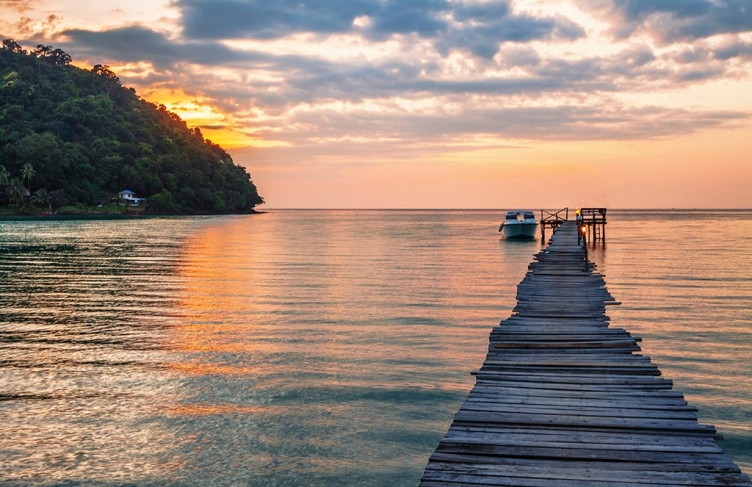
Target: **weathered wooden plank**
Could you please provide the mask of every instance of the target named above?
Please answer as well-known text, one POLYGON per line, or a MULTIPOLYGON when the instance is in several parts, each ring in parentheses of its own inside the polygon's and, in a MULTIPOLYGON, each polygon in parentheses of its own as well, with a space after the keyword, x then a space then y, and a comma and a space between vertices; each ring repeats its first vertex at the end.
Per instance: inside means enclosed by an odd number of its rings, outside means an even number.
MULTIPOLYGON (((503 385, 501 391, 515 392, 522 395, 526 394, 539 396, 546 395, 553 397, 573 397, 627 398, 648 397, 648 396, 670 398, 684 398, 679 391, 672 391, 667 388, 649 386, 633 386, 589 387, 577 384, 545 383, 527 384, 523 382, 518 382, 513 386, 503 385)), ((478 380, 485 384, 493 386, 495 377, 489 373, 487 377, 479 373, 478 380)), ((504 379, 500 377, 499 382, 505 384, 504 379)))
POLYGON ((507 340, 514 341, 518 340, 535 341, 578 340, 622 340, 631 339, 639 342, 639 337, 634 336, 624 330, 609 328, 611 329, 602 329, 595 332, 580 329, 574 330, 568 333, 562 332, 556 332, 547 328, 536 330, 528 326, 521 330, 514 330, 509 327, 498 327, 493 329, 490 336, 492 342, 496 340, 507 340))
POLYGON ((582 416, 536 413, 519 413, 511 412, 497 413, 462 409, 455 415, 454 422, 459 423, 488 424, 507 424, 544 426, 592 428, 643 431, 680 432, 714 435, 717 431, 711 426, 698 424, 696 420, 679 420, 642 418, 582 416))
POLYGON ((536 395, 527 395, 519 394, 507 396, 503 395, 472 392, 467 399, 478 402, 487 402, 510 405, 518 404, 522 405, 541 406, 583 407, 584 408, 595 407, 603 409, 615 408, 669 410, 678 410, 696 412, 696 408, 679 399, 669 400, 654 400, 634 399, 627 397, 609 397, 605 395, 597 398, 584 398, 576 396, 555 396, 551 397, 536 395))
MULTIPOLYGON (((539 341, 508 341, 491 344, 494 349, 510 349, 525 348, 548 349, 576 348, 589 349, 595 348, 600 349, 609 348, 631 348, 639 350, 634 340, 591 340, 569 341, 560 341, 556 342, 548 341, 543 342, 539 341)), ((598 353, 602 353, 599 349, 598 353)))
POLYGON ((619 407, 613 404, 607 407, 600 404, 589 406, 585 405, 581 402, 572 404, 532 404, 528 402, 498 402, 485 399, 470 398, 463 404, 462 408, 467 411, 479 411, 499 413, 503 412, 533 414, 567 414, 574 417, 582 416, 605 417, 665 419, 682 419, 697 420, 696 412, 682 407, 672 408, 667 407, 661 408, 643 408, 633 407, 629 404, 619 407))
POLYGON ((567 441, 549 441, 537 438, 533 435, 518 435, 500 438, 495 436, 474 434, 470 435, 456 435, 448 435, 442 440, 442 444, 474 444, 491 445, 501 447, 526 447, 549 448, 567 448, 589 450, 609 450, 631 452, 637 451, 642 452, 675 453, 684 452, 718 454, 722 454, 722 449, 714 442, 707 442, 703 444, 687 445, 659 445, 624 443, 599 443, 591 442, 587 443, 567 441))
POLYGON ((702 463, 713 464, 718 462, 724 455, 716 453, 673 452, 637 451, 616 450, 601 448, 555 448, 532 446, 499 446, 490 444, 468 443, 453 443, 442 441, 435 451, 447 453, 466 453, 490 456, 506 456, 519 458, 562 459, 586 461, 600 461, 654 463, 683 463, 702 463))
POLYGON ((657 471, 670 472, 703 472, 726 473, 741 473, 740 469, 726 456, 721 456, 721 461, 708 464, 701 464, 690 462, 664 462, 656 463, 634 462, 621 462, 582 460, 552 459, 536 459, 501 456, 493 456, 470 454, 461 454, 441 452, 436 451, 431 455, 430 462, 440 462, 484 465, 535 466, 556 470, 562 469, 583 470, 594 469, 610 471, 620 471, 629 470, 651 472, 657 471), (724 457, 728 461, 723 461, 724 457))
POLYGON ((624 432, 599 432, 586 429, 576 430, 560 430, 543 427, 537 428, 533 427, 517 428, 500 426, 494 427, 489 425, 479 426, 468 426, 454 425, 449 430, 444 438, 466 435, 475 435, 479 437, 503 438, 512 440, 516 438, 535 438, 541 441, 556 442, 575 442, 579 444, 618 445, 616 446, 630 445, 687 447, 704 446, 711 444, 719 448, 718 444, 712 437, 624 432))
POLYGON ((498 370, 507 370, 511 371, 516 370, 554 371, 559 370, 563 373, 572 372, 588 372, 599 373, 608 372, 616 374, 632 375, 637 374, 642 374, 658 376, 660 372, 657 368, 643 367, 637 366, 629 367, 625 365, 612 367, 591 365, 579 365, 574 364, 570 365, 553 363, 535 365, 520 363, 515 364, 511 363, 505 364, 499 363, 484 365, 481 371, 498 370))
MULTIPOLYGON (((660 377, 646 376, 631 376, 599 374, 569 374, 565 376, 558 377, 553 373, 542 373, 527 371, 523 372, 515 371, 499 372, 494 375, 498 381, 502 379, 511 383, 518 382, 522 382, 530 384, 540 383, 549 384, 554 381, 560 384, 583 384, 623 385, 626 386, 638 385, 663 386, 667 388, 671 388, 673 382, 660 377)), ((513 387, 516 384, 508 384, 513 387)), ((495 383, 493 387, 498 386, 495 383)))
POLYGON ((527 479, 546 479, 564 481, 580 485, 580 481, 590 481, 613 482, 624 482, 641 484, 650 483, 658 483, 662 485, 702 486, 707 485, 732 485, 746 480, 743 474, 719 472, 715 473, 697 472, 671 472, 628 470, 575 469, 548 469, 532 466, 507 466, 441 463, 437 463, 427 470, 432 473, 428 478, 441 478, 445 474, 473 476, 493 478, 498 477, 505 477, 527 479))
POLYGON ((493 387, 493 382, 489 382, 490 386, 486 388, 487 383, 484 382, 472 390, 470 394, 494 395, 506 395, 511 397, 545 398, 553 400, 564 400, 568 399, 583 400, 599 400, 664 404, 673 404, 679 401, 684 402, 683 395, 677 391, 673 391, 669 389, 660 389, 655 391, 649 388, 639 389, 629 386, 618 388, 597 388, 593 390, 584 390, 576 388, 570 388, 568 384, 561 385, 557 384, 534 384, 527 387, 525 383, 516 383, 514 387, 502 382, 498 389, 493 387))

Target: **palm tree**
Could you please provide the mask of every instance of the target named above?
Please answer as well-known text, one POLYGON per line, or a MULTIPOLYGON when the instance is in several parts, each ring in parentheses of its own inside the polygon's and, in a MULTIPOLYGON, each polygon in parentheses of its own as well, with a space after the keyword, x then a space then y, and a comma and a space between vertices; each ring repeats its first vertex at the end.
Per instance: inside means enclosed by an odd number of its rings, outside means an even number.
POLYGON ((37 190, 31 198, 31 202, 34 204, 38 204, 41 206, 48 206, 48 210, 51 215, 51 196, 46 188, 42 188, 37 190))
POLYGON ((27 189, 31 195, 30 184, 30 179, 33 178, 36 173, 31 163, 27 163, 22 167, 21 174, 22 178, 27 180, 27 189))
POLYGON ((6 189, 10 202, 15 202, 17 207, 20 208, 20 205, 23 201, 26 192, 26 188, 24 187, 22 182, 17 178, 12 178, 9 182, 8 186, 6 189))
POLYGON ((7 170, 4 165, 0 165, 0 188, 7 186, 9 182, 10 174, 7 170))
POLYGON ((0 186, 4 186, 8 185, 9 182, 10 174, 7 170, 4 165, 0 165, 0 186))

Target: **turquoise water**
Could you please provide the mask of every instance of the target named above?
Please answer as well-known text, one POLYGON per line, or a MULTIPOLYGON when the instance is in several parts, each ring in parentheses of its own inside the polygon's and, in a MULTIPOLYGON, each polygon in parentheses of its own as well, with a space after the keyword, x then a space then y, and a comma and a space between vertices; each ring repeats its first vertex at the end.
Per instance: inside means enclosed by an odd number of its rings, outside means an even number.
MULTIPOLYGON (((490 329, 511 313, 516 288, 540 242, 503 242, 496 231, 503 211, 286 211, 251 216, 79 222, 0 222, 0 447, 0 482, 9 485, 210 485, 416 486, 426 462, 474 382, 470 373, 483 363, 490 329)), ((611 212, 606 245, 590 250, 614 296, 625 304, 608 309, 613 323, 644 337, 643 348, 700 411, 701 422, 715 424, 726 439, 722 445, 748 473, 752 465, 752 212, 611 212)))

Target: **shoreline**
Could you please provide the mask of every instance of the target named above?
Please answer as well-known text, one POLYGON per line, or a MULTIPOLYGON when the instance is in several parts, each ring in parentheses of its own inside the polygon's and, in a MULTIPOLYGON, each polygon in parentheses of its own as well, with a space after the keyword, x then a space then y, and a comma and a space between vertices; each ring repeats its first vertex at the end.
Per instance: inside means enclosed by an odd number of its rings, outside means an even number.
POLYGON ((247 213, 229 213, 225 214, 221 213, 167 214, 88 214, 71 214, 49 215, 0 215, 0 222, 7 221, 60 221, 89 220, 93 221, 100 220, 133 220, 159 218, 190 217, 201 216, 226 216, 249 215, 263 214, 267 212, 255 210, 247 213))

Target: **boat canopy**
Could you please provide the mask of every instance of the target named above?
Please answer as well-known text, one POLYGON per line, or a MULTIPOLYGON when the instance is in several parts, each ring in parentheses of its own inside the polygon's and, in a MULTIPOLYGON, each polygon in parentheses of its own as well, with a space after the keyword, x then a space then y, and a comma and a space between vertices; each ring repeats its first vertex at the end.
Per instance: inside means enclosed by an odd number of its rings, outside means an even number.
POLYGON ((521 219, 528 220, 532 219, 533 221, 535 218, 534 212, 530 211, 507 211, 505 218, 507 220, 516 220, 521 219))

